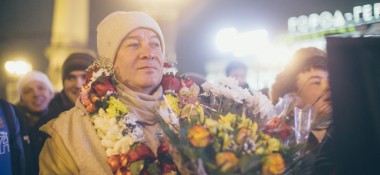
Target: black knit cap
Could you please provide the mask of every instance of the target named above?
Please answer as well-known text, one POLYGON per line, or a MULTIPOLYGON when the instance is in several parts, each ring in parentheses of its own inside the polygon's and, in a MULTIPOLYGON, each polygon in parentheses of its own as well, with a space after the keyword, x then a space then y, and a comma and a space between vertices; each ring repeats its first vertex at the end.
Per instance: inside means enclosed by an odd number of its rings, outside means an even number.
POLYGON ((62 70, 62 80, 63 80, 68 77, 69 73, 73 71, 79 70, 83 70, 84 71, 92 64, 95 59, 94 57, 89 54, 85 53, 72 53, 72 54, 68 56, 63 65, 62 70))

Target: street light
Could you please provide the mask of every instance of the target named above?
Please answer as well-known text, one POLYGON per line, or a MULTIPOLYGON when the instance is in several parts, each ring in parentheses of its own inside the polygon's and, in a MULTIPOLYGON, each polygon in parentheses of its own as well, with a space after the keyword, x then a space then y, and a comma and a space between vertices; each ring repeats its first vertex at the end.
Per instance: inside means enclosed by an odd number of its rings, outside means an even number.
POLYGON ((25 61, 19 60, 15 61, 6 61, 4 66, 7 73, 11 76, 13 76, 18 77, 23 75, 32 70, 32 68, 31 64, 25 61))
POLYGON ((226 28, 218 32, 216 37, 215 42, 218 48, 223 52, 233 52, 233 54, 237 57, 243 57, 256 54, 267 47, 269 43, 268 37, 268 33, 267 31, 263 29, 250 31, 248 32, 240 33, 239 34, 235 28, 226 28))

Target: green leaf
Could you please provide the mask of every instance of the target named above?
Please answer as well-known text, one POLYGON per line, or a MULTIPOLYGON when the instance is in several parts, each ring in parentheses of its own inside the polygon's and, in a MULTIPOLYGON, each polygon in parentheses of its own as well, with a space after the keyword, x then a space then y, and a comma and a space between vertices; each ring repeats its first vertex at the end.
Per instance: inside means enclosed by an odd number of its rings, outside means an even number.
POLYGON ((139 160, 141 161, 136 161, 132 163, 129 167, 129 171, 130 170, 132 175, 139 175, 140 171, 144 168, 144 160, 139 160))
POLYGON ((147 165, 147 169, 150 175, 158 175, 160 174, 160 170, 157 165, 156 163, 151 163, 147 165))
POLYGON ((160 125, 164 132, 168 137, 170 140, 172 144, 177 145, 180 143, 180 138, 179 140, 178 136, 174 131, 170 129, 169 125, 163 120, 163 118, 158 115, 157 114, 157 118, 160 125))
POLYGON ((258 170, 260 170, 262 162, 261 161, 263 157, 264 156, 258 155, 245 155, 239 158, 239 167, 241 171, 241 173, 245 174, 246 173, 250 172, 254 172, 258 170))

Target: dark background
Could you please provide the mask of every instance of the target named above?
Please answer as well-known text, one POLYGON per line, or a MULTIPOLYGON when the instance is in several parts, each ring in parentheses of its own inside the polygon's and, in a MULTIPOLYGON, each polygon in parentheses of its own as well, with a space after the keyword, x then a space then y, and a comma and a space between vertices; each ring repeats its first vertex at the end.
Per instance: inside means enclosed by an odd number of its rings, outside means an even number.
MULTIPOLYGON (((312 13, 320 13, 325 10, 333 13, 337 10, 341 10, 342 13, 351 12, 353 7, 358 5, 373 4, 379 0, 211 0, 207 1, 197 0, 193 0, 195 4, 185 9, 180 16, 178 26, 179 30, 176 45, 176 50, 179 69, 184 72, 197 72, 205 75, 204 64, 207 61, 231 56, 231 55, 219 53, 214 44, 214 38, 218 30, 227 27, 235 27, 240 32, 257 29, 264 28, 268 31, 270 39, 274 39, 287 33, 287 19, 293 16, 308 15, 312 13)), ((6 75, 4 71, 4 63, 6 59, 12 58, 17 55, 23 55, 28 58, 34 69, 43 71, 47 71, 48 61, 44 53, 46 48, 50 43, 53 10, 54 0, 0 0, 0 97, 5 98, 4 89, 4 84, 7 83, 6 75)), ((96 50, 96 25, 108 14, 117 10, 122 10, 126 11, 131 10, 127 5, 128 0, 90 0, 90 11, 89 44, 90 49, 96 50)))

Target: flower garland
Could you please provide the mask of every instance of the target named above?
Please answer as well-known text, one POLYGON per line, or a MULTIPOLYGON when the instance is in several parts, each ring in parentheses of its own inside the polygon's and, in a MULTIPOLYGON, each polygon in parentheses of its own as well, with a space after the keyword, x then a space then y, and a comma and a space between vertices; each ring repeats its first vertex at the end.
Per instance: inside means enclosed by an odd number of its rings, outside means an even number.
MULTIPOLYGON (((139 123, 136 115, 129 111, 127 107, 119 99, 115 87, 116 82, 114 78, 114 73, 110 64, 107 59, 101 58, 93 63, 87 70, 86 84, 82 88, 80 97, 80 101, 91 115, 91 122, 94 127, 108 158, 107 162, 110 166, 114 174, 126 174, 130 173, 135 174, 145 173, 162 174, 176 174, 177 170, 176 167, 171 159, 164 159, 160 160, 160 157, 169 156, 168 142, 163 141, 157 151, 157 157, 149 147, 144 144, 145 140, 141 124, 139 123)), ((178 126, 178 121, 176 115, 170 111, 172 103, 168 103, 165 97, 163 103, 158 111, 166 122, 170 123, 171 126, 178 126)), ((157 135, 158 139, 162 139, 162 131, 157 131, 157 135)))

